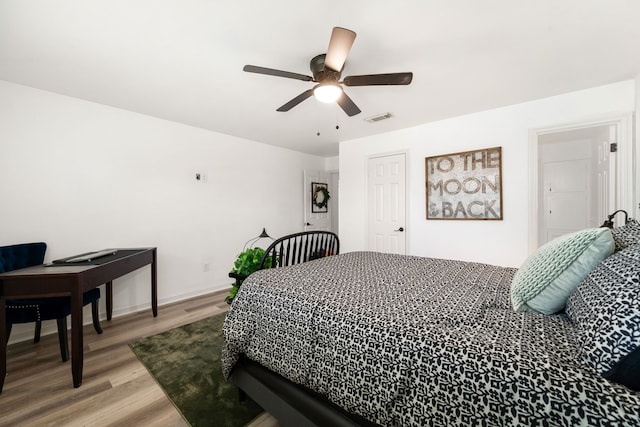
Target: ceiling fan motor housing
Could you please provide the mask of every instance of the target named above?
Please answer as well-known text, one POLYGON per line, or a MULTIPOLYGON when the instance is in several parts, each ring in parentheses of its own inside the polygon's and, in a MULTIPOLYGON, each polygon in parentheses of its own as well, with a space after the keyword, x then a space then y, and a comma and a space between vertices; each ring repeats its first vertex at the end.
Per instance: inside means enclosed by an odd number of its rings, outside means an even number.
POLYGON ((325 62, 326 54, 320 54, 311 59, 310 64, 310 69, 316 82, 322 82, 328 79, 338 82, 342 72, 333 70, 329 68, 325 68, 325 62))

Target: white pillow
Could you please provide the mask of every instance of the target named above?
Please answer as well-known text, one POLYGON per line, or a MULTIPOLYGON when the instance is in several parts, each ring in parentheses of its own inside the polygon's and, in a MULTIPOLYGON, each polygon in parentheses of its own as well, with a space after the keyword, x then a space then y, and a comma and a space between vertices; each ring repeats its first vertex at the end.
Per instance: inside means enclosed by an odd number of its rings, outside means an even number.
POLYGON ((613 253, 615 245, 610 229, 606 228, 591 228, 561 236, 545 244, 527 258, 515 275, 511 285, 511 300, 514 310, 519 312, 530 311, 546 314, 552 314, 563 310, 570 294, 602 260, 613 253))

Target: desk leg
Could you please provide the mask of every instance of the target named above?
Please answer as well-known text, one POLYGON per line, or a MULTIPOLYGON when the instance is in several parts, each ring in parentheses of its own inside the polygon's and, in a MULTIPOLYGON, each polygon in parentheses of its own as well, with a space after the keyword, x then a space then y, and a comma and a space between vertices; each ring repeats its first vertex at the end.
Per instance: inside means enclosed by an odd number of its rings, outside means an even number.
POLYGON ((151 267, 152 294, 152 308, 153 316, 157 318, 157 249, 153 248, 153 257, 151 267))
POLYGON ((0 298, 0 394, 2 391, 6 375, 6 339, 7 341, 6 332, 6 315, 5 298, 0 298))
POLYGON ((108 281, 105 286, 106 298, 106 303, 107 319, 109 322, 112 318, 113 300, 113 294, 112 281, 108 281))
POLYGON ((80 279, 78 282, 73 284, 73 288, 71 292, 71 315, 72 355, 72 370, 73 384, 75 388, 79 387, 82 382, 83 360, 83 315, 82 311, 83 293, 82 291, 83 287, 80 279))

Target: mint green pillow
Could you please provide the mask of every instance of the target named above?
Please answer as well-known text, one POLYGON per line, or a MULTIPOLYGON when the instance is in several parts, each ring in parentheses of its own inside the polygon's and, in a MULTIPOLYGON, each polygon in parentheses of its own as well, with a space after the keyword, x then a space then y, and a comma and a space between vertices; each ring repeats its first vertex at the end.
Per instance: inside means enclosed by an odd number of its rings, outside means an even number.
POLYGON ((511 286, 511 300, 514 310, 518 312, 536 312, 544 314, 551 314, 561 311, 565 307, 567 299, 573 291, 602 260, 614 252, 615 243, 610 228, 591 228, 561 236, 545 244, 527 258, 514 277, 511 286))

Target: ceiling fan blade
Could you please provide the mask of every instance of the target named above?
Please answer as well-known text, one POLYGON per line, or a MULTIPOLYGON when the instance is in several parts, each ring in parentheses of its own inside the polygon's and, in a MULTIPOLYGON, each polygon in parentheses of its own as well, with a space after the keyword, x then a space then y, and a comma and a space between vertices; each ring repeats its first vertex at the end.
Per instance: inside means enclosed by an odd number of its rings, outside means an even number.
POLYGON ((347 86, 361 86, 384 85, 408 85, 412 82, 413 72, 406 72, 404 73, 380 74, 349 76, 345 77, 343 83, 347 86))
POLYGON ((296 79, 304 81, 313 81, 313 78, 309 76, 296 73, 279 70, 263 67, 250 65, 246 65, 243 67, 243 71, 274 76, 281 77, 296 79))
POLYGON ((330 40, 325 60, 325 66, 337 72, 341 72, 345 62, 356 36, 356 33, 347 29, 339 27, 334 27, 330 40))
POLYGON ((313 95, 313 89, 309 89, 307 90, 291 100, 277 109, 277 111, 281 112, 285 112, 296 106, 305 100, 313 95))
POLYGON ((353 116, 359 114, 361 111, 348 95, 345 95, 344 90, 336 102, 344 111, 348 116, 353 116))

